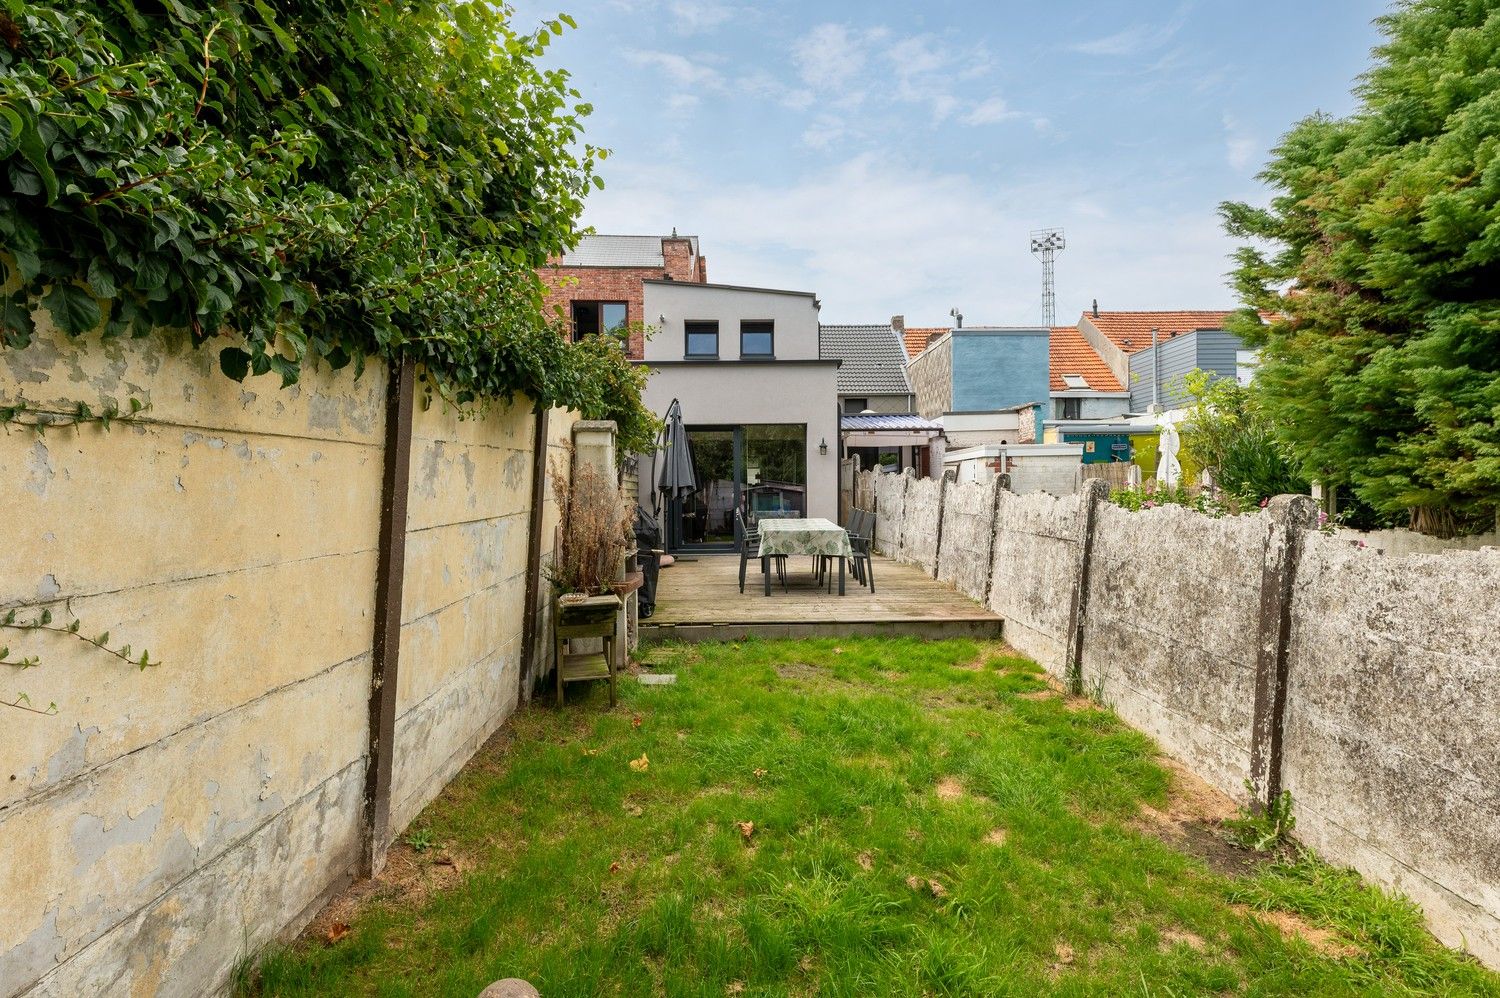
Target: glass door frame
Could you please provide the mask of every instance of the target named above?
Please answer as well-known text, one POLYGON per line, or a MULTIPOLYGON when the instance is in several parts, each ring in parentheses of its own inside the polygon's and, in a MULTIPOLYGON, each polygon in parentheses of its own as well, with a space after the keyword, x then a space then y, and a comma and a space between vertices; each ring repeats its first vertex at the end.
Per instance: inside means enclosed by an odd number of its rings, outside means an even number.
MULTIPOLYGON (((684 430, 689 436, 689 447, 693 432, 730 432, 732 436, 732 466, 734 509, 743 509, 745 468, 744 459, 744 425, 724 424, 693 424, 684 426, 684 430)), ((731 542, 716 541, 710 542, 688 542, 684 540, 682 500, 679 496, 671 501, 670 524, 674 542, 671 549, 675 551, 694 552, 739 552, 740 538, 737 534, 731 542)))

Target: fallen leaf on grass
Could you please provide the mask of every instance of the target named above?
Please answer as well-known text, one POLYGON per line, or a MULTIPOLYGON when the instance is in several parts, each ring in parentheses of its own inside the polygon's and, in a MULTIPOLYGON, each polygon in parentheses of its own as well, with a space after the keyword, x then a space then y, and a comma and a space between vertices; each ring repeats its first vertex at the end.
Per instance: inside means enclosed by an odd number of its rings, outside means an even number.
POLYGON ((856 858, 858 864, 863 870, 868 871, 873 868, 873 855, 868 851, 861 851, 856 858))
POLYGON ((326 939, 329 944, 335 944, 348 935, 351 930, 349 924, 342 922, 335 922, 331 924, 326 933, 326 939))
POLYGON ((752 771, 756 779, 761 779, 769 773, 766 769, 758 768, 752 771))
POLYGON ((617 861, 611 863, 608 869, 610 873, 614 873, 618 872, 621 868, 620 863, 617 861))
POLYGON ((597 756, 599 750, 596 748, 583 747, 581 751, 583 756, 588 757, 592 757, 597 756))
POLYGON ((754 832, 754 823, 749 821, 738 822, 737 825, 743 838, 748 842, 751 838, 754 832))
POLYGON ((744 993, 746 987, 744 982, 736 980, 728 985, 725 990, 726 995, 738 995, 744 993))
POLYGON ((640 772, 644 772, 648 770, 649 766, 649 760, 645 752, 640 758, 629 761, 629 766, 633 771, 640 772))
POLYGON ((948 893, 945 887, 935 880, 928 880, 927 885, 932 895, 936 898, 941 898, 946 897, 948 893))
POLYGON ((640 728, 643 722, 641 717, 637 715, 632 717, 632 728, 640 728))
POLYGON ((844 649, 841 647, 835 647, 833 650, 833 654, 840 655, 844 654, 844 649))

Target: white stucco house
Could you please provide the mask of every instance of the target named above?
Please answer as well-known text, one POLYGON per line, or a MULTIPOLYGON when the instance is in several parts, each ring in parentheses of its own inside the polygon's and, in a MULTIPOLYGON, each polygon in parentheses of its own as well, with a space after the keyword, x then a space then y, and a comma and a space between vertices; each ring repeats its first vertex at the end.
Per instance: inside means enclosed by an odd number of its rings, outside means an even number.
MULTIPOLYGON (((668 280, 645 280, 643 319, 658 330, 645 344, 641 361, 653 370, 643 397, 649 409, 664 415, 674 398, 680 403, 699 488, 671 510, 663 510, 673 548, 730 549, 735 545, 734 510, 745 509, 752 518, 801 515, 837 519, 839 442, 838 359, 824 357, 819 345, 819 303, 814 293, 668 280)), ((639 455, 641 504, 650 510, 660 461, 639 455)))

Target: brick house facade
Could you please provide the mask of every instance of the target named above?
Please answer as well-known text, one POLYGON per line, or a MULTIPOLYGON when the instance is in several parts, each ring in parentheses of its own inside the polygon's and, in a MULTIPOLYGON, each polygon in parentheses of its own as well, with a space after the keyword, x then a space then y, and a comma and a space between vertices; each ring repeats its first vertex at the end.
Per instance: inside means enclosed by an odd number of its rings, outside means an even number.
POLYGON ((631 330, 627 351, 630 359, 644 358, 643 326, 655 324, 655 318, 644 315, 644 280, 670 280, 702 284, 707 283, 706 259, 699 253, 698 237, 677 235, 675 231, 669 236, 585 235, 575 249, 551 262, 539 272, 549 289, 545 304, 557 309, 571 330, 574 322, 574 302, 624 304, 624 321, 631 330))

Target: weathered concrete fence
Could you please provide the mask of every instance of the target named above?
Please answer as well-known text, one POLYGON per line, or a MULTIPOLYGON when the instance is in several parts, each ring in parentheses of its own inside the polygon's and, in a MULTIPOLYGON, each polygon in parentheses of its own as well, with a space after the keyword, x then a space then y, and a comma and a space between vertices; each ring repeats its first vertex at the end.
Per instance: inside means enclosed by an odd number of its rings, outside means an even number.
POLYGON ((1500 549, 1392 556, 1315 530, 1315 512, 1305 497, 1281 497, 1256 516, 1212 518, 1174 505, 1133 513, 1109 503, 1102 482, 1066 498, 1006 492, 1001 482, 947 484, 866 471, 855 484, 855 505, 872 500, 879 516, 876 541, 882 552, 923 568, 1004 616, 1007 640, 1079 690, 1099 693, 1119 714, 1211 782, 1238 799, 1264 801, 1286 789, 1293 795, 1298 837, 1329 859, 1403 892, 1423 906, 1435 935, 1500 967, 1500 580, 1500 549))
MULTIPOLYGON (((536 567, 554 533, 550 502, 532 519, 539 419, 521 404, 467 420, 413 398, 409 371, 313 372, 287 391, 272 376, 237 385, 217 372, 211 351, 165 348, 159 340, 74 343, 52 333, 22 351, 0 351, 0 406, 19 400, 59 413, 137 398, 151 407, 131 422, 34 432, 11 424, 0 436, 0 502, 7 540, 0 561, 0 615, 13 606, 23 622, 50 608, 54 621, 149 653, 163 664, 142 671, 66 634, 0 630, 0 646, 42 659, 37 669, 0 666, 0 696, 57 708, 51 716, 0 707, 0 995, 202 994, 223 985, 237 962, 274 937, 298 929, 332 891, 383 862, 386 847, 514 708, 521 693, 525 610, 536 605, 536 567)), ((556 412, 542 420, 543 456, 563 453, 572 419, 556 412)))

